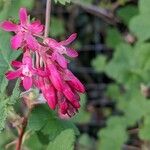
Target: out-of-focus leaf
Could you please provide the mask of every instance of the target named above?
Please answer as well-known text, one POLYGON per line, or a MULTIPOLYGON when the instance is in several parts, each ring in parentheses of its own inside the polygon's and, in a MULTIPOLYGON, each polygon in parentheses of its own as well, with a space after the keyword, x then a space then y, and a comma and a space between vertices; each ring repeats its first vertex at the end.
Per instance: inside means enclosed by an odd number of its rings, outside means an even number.
POLYGON ((55 17, 52 17, 51 22, 51 36, 56 37, 64 34, 65 32, 65 28, 63 20, 60 19, 55 17))
POLYGON ((146 15, 141 14, 140 15, 133 17, 133 18, 130 22, 129 27, 130 29, 135 35, 138 39, 140 41, 144 41, 150 39, 150 31, 149 29, 150 25, 149 14, 144 14, 146 15))
POLYGON ((120 8, 117 12, 118 16, 122 19, 125 24, 128 25, 129 22, 132 17, 138 14, 138 10, 136 6, 132 5, 127 5, 127 6, 120 8))
POLYGON ((126 87, 129 87, 131 85, 137 85, 139 82, 139 78, 140 78, 138 74, 133 70, 134 68, 132 61, 133 57, 133 50, 131 46, 126 44, 122 44, 124 43, 118 45, 116 50, 115 51, 113 58, 108 64, 105 69, 106 74, 110 77, 114 79, 119 83, 123 83, 126 87))
POLYGON ((26 1, 24 0, 20 0, 20 5, 21 7, 25 7, 31 10, 34 6, 35 0, 26 1))
POLYGON ((107 88, 106 94, 108 97, 114 99, 112 100, 117 100, 121 95, 120 87, 116 84, 109 84, 107 88))
POLYGON ((74 131, 72 129, 68 129, 63 131, 54 139, 54 140, 50 142, 47 148, 47 150, 72 150, 74 149, 75 135, 74 131))
POLYGON ((103 72, 105 70, 106 62, 107 59, 106 56, 102 55, 97 56, 92 62, 92 65, 97 72, 103 72))
POLYGON ((139 136, 142 140, 149 141, 150 139, 150 133, 149 135, 150 131, 150 118, 149 113, 148 115, 144 117, 144 122, 139 132, 139 136))
POLYGON ((123 41, 122 37, 121 36, 121 35, 117 29, 113 28, 108 28, 107 30, 106 45, 111 48, 116 48, 116 47, 119 43, 123 41))
POLYGON ((95 143, 94 140, 87 134, 83 134, 79 137, 78 142, 78 150, 91 150, 95 149, 95 145, 94 147, 95 143))
POLYGON ((150 8, 149 10, 150 6, 150 1, 148 0, 139 0, 139 9, 141 14, 150 14, 150 8))
POLYGON ((62 4, 63 5, 67 4, 65 3, 70 3, 72 1, 70 0, 53 0, 57 3, 58 2, 62 4))
POLYGON ((125 143, 127 141, 128 137, 127 132, 126 134, 125 122, 124 118, 118 117, 112 117, 112 118, 108 120, 108 126, 100 131, 99 133, 100 141, 98 149, 103 150, 107 150, 112 149, 117 150, 121 150, 122 148, 123 143, 125 143))

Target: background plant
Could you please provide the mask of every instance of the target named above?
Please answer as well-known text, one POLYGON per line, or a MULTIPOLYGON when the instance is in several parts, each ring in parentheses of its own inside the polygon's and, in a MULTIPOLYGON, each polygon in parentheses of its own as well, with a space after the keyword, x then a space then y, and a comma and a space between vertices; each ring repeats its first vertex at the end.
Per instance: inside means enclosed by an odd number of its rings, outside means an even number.
MULTIPOLYGON (((56 147, 62 144, 66 147, 62 149, 73 149, 71 142, 72 143, 76 142, 76 149, 82 149, 119 150, 124 148, 128 150, 132 148, 137 149, 149 149, 149 129, 150 125, 149 116, 149 51, 150 48, 149 41, 150 36, 149 31, 149 9, 150 5, 149 0, 138 0, 138 9, 136 2, 130 2, 125 0, 111 1, 107 1, 103 0, 99 1, 94 6, 95 2, 91 0, 87 1, 84 0, 80 1, 74 1, 75 6, 84 8, 80 14, 81 27, 84 23, 84 31, 80 32, 79 38, 76 47, 81 48, 87 43, 91 43, 95 40, 99 44, 99 34, 102 34, 105 46, 111 49, 112 56, 107 53, 103 52, 95 58, 93 59, 92 64, 99 76, 100 80, 103 78, 103 74, 109 78, 109 83, 106 91, 104 95, 115 108, 108 108, 103 106, 97 110, 102 112, 107 121, 103 128, 99 128, 98 122, 96 125, 92 122, 96 109, 91 108, 90 102, 88 101, 89 105, 86 105, 86 101, 89 97, 89 92, 87 96, 83 95, 82 98, 83 105, 78 115, 70 121, 66 121, 59 119, 55 113, 50 111, 45 105, 40 105, 35 108, 30 115, 28 125, 24 137, 23 148, 38 149, 60 149, 63 147, 56 147), (93 6, 102 10, 107 10, 106 17, 104 12, 104 17, 100 18, 101 20, 96 22, 97 26, 93 26, 98 29, 103 28, 105 32, 101 32, 95 37, 93 32, 90 34, 91 23, 94 21, 83 14, 83 10, 88 12, 92 17, 90 18, 99 17, 99 12, 94 13, 93 6), (97 131, 97 127, 99 130, 98 138, 91 136, 91 132, 97 131), (76 123, 81 131, 80 136, 78 130, 72 122, 76 123), (82 126, 84 126, 84 131, 89 133, 82 133, 82 126), (65 145, 69 141, 70 142, 69 146, 65 145), (89 5, 92 10, 88 11, 89 5), (89 112, 85 111, 85 106, 89 112), (75 139, 75 135, 80 138, 75 139), (91 147, 91 145, 95 145, 95 147, 91 147), (90 125, 92 128, 88 129, 90 125), (93 38, 91 41, 90 37, 93 38)), ((14 126, 19 122, 26 112, 26 109, 23 113, 18 109, 22 103, 18 98, 20 94, 18 87, 18 81, 14 89, 14 83, 12 83, 7 87, 7 81, 3 77, 4 72, 9 69, 9 62, 13 59, 19 57, 20 53, 14 55, 7 44, 6 45, 4 41, 6 35, 6 42, 9 43, 10 34, 4 34, 1 30, 3 37, 0 36, 0 43, 1 48, 0 61, 2 65, 1 70, 1 86, 1 93, 2 97, 0 102, 1 112, 0 121, 1 119, 1 129, 5 126, 4 122, 7 122, 5 130, 2 130, 0 137, 0 147, 6 147, 8 143, 15 142, 18 136, 16 129, 11 127, 13 122, 14 126), (13 89, 19 93, 14 92, 11 94, 10 89, 13 89)), ((3 1, 1 7, 0 20, 16 18, 19 7, 24 6, 31 10, 34 6, 32 2, 27 4, 23 1, 3 1)), ((63 39, 66 31, 66 21, 62 16, 52 15, 51 24, 51 35, 56 38, 63 39)), ((38 91, 32 90, 29 95, 33 103, 38 91)), ((56 4, 66 4, 66 8, 71 5, 69 3, 62 0, 56 4)), ((83 61, 86 60, 87 63, 82 63, 86 66, 89 61, 82 56, 83 61)), ((89 58, 89 54, 86 50, 85 56, 89 58)), ((78 14, 76 8, 74 12, 78 14)), ((8 148, 13 149, 13 145, 8 148)), ((104 120, 100 120, 101 123, 104 120)))

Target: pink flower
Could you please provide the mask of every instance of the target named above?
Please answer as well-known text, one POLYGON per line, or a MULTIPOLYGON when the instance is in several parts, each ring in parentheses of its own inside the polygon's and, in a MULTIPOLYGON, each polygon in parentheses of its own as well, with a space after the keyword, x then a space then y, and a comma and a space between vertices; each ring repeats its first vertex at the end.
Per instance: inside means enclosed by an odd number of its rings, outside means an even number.
POLYGON ((40 83, 39 87, 41 90, 43 94, 43 95, 47 102, 50 108, 53 110, 56 108, 57 101, 56 98, 56 91, 52 84, 50 83, 48 78, 41 78, 40 76, 39 81, 40 79, 39 85, 40 83))
POLYGON ((29 90, 31 88, 32 84, 32 77, 35 72, 33 68, 32 67, 32 59, 30 55, 29 57, 29 55, 25 53, 23 58, 22 62, 16 61, 12 61, 12 66, 18 68, 17 70, 13 71, 9 71, 6 73, 6 77, 9 81, 10 80, 20 77, 23 82, 23 88, 24 86, 25 90, 29 90))
POLYGON ((10 21, 5 21, 2 23, 1 24, 1 28, 5 30, 6 31, 10 31, 15 32, 16 35, 11 38, 11 45, 12 49, 17 49, 23 47, 28 47, 29 49, 36 50, 38 47, 38 42, 35 38, 34 35, 40 35, 42 33, 43 29, 43 27, 45 26, 41 25, 40 21, 35 21, 31 23, 29 22, 26 9, 24 8, 20 8, 19 14, 20 22, 17 24, 15 24, 10 21))
POLYGON ((69 38, 64 41, 58 42, 51 38, 46 38, 42 36, 43 28, 44 26, 38 21, 30 22, 25 8, 20 8, 19 15, 20 20, 18 24, 14 24, 13 22, 9 21, 5 21, 1 24, 1 28, 9 32, 14 32, 15 34, 11 39, 11 46, 14 50, 19 48, 23 49, 23 55, 22 62, 16 61, 12 61, 12 66, 17 69, 14 71, 8 71, 6 74, 6 79, 11 80, 17 78, 21 78, 25 90, 29 90, 33 86, 39 88, 43 96, 46 100, 49 107, 53 110, 57 108, 60 116, 71 117, 77 112, 80 107, 80 98, 79 93, 84 93, 85 91, 84 85, 78 80, 68 68, 68 62, 67 57, 73 58, 78 56, 78 53, 73 49, 67 46, 76 39, 77 35, 76 33, 72 34, 69 38), (43 40, 38 41, 39 37, 43 40))
POLYGON ((76 39, 77 35, 76 33, 75 33, 71 35, 68 39, 64 41, 58 42, 55 40, 51 38, 47 38, 44 40, 44 44, 45 42, 50 48, 51 49, 53 50, 52 54, 52 58, 53 62, 55 59, 62 68, 67 68, 67 63, 68 63, 66 59, 65 59, 63 55, 66 55, 70 57, 77 57, 78 55, 78 53, 73 49, 66 47, 68 45, 74 41, 76 39))

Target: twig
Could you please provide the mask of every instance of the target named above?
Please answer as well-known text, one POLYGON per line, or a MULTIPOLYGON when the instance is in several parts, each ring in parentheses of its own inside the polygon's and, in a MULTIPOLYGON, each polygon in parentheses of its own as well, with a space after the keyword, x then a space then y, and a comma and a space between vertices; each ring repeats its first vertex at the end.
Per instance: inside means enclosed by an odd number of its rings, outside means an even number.
POLYGON ((47 0, 46 9, 45 22, 45 28, 44 37, 47 37, 49 33, 50 20, 51 8, 51 0, 47 0))
POLYGON ((106 22, 110 24, 115 25, 119 22, 120 22, 118 18, 114 16, 113 12, 112 12, 109 10, 99 7, 95 6, 90 4, 82 3, 78 0, 72 0, 72 3, 82 8, 89 13, 90 13, 105 20, 106 22))
POLYGON ((22 142, 25 131, 27 126, 28 120, 29 114, 30 116, 31 108, 27 114, 27 116, 23 118, 22 127, 20 131, 20 132, 16 145, 16 150, 21 150, 22 142))

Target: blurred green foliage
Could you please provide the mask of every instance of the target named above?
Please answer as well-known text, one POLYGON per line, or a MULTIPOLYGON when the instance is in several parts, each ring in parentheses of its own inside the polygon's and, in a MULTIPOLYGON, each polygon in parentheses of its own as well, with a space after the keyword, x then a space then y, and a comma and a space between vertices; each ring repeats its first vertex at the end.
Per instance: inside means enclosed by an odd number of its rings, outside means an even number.
POLYGON ((106 92, 107 96, 116 102, 116 109, 122 114, 120 115, 112 116, 108 119, 106 127, 99 132, 99 148, 97 149, 104 150, 112 149, 117 150, 122 150, 123 146, 128 140, 130 136, 128 132, 128 127, 133 128, 138 125, 139 135, 139 139, 149 141, 150 139, 149 133, 150 123, 149 115, 150 111, 150 103, 149 101, 141 89, 141 84, 146 84, 148 89, 150 82, 150 63, 149 59, 150 53, 150 45, 149 41, 150 37, 150 21, 148 18, 150 10, 150 0, 139 0, 139 11, 133 6, 128 5, 123 7, 119 9, 117 13, 125 25, 129 25, 128 26, 131 32, 137 38, 133 45, 130 44, 123 40, 121 33, 114 27, 110 29, 108 29, 106 43, 108 46, 115 49, 112 59, 104 63, 103 56, 98 56, 92 63, 96 71, 103 72, 108 76, 114 80, 114 83, 109 85, 106 92))

